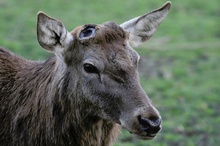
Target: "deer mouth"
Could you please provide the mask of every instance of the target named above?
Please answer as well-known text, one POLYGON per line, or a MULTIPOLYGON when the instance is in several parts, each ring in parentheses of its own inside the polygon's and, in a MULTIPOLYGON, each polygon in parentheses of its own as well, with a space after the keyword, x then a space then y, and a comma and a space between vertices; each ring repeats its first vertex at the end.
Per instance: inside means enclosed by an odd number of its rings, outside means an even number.
POLYGON ((144 140, 151 140, 155 138, 156 136, 156 134, 149 134, 145 132, 141 133, 132 133, 136 138, 144 140))

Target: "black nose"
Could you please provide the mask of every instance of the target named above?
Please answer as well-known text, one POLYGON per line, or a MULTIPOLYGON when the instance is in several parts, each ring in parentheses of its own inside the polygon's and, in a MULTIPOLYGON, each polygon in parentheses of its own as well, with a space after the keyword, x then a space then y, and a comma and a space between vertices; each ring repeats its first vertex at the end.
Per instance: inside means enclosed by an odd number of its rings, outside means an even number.
POLYGON ((138 115, 138 120, 141 126, 141 129, 147 133, 148 134, 152 134, 150 135, 156 134, 159 130, 160 132, 161 126, 161 118, 157 118, 153 117, 147 118, 139 116, 138 115))

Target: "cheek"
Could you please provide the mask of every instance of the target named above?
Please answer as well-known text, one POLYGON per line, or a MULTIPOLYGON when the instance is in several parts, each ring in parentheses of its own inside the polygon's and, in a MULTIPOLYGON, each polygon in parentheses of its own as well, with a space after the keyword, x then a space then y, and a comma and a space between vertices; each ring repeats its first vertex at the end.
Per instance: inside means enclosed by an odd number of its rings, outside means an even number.
POLYGON ((113 118, 114 117, 119 117, 120 111, 121 111, 120 108, 121 108, 120 105, 122 104, 122 100, 121 95, 119 92, 118 88, 115 87, 111 85, 107 84, 97 84, 95 87, 94 85, 92 89, 91 87, 90 97, 91 101, 96 105, 107 115, 113 118))
POLYGON ((84 98, 85 98, 94 104, 102 106, 100 104, 99 98, 102 97, 103 92, 105 92, 105 88, 103 86, 100 82, 99 77, 98 79, 98 75, 94 74, 93 75, 89 75, 88 77, 88 75, 82 76, 81 82, 82 86, 82 90, 84 98))
POLYGON ((121 106, 120 108, 121 103, 121 99, 118 97, 114 95, 103 93, 105 94, 98 94, 96 97, 95 104, 99 107, 100 111, 100 117, 103 117, 101 118, 112 120, 116 122, 119 122, 119 120, 121 113, 121 106))
POLYGON ((104 110, 106 113, 119 112, 120 106, 122 102, 122 91, 120 88, 120 84, 114 81, 112 81, 105 76, 103 75, 100 76, 96 74, 92 75, 83 75, 81 81, 83 85, 83 90, 85 98, 86 98, 95 105, 104 110))

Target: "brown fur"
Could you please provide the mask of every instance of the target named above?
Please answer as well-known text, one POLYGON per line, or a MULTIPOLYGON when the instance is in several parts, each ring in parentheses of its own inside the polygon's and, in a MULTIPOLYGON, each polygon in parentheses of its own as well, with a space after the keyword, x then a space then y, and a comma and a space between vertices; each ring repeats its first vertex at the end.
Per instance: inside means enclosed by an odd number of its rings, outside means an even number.
MULTIPOLYGON (((80 145, 84 146, 89 145, 109 145, 111 141, 115 139, 119 133, 120 129, 120 126, 111 122, 106 121, 99 118, 86 116, 91 111, 86 111, 90 103, 85 103, 81 104, 68 98, 67 92, 68 76, 67 71, 65 78, 61 77, 59 80, 55 73, 56 69, 56 59, 53 57, 47 61, 42 63, 40 62, 30 62, 18 57, 4 49, 0 48, 0 55, 0 99, 1 106, 0 111, 0 118, 1 122, 0 131, 0 143, 5 146, 10 145, 17 145, 21 146, 32 145, 46 146, 65 145, 80 145), (53 80, 57 77, 56 81, 53 80), (55 88, 56 85, 59 88, 55 88)), ((78 93, 72 93, 74 98, 78 93)))
MULTIPOLYGON (((0 143, 5 146, 10 145, 17 145, 21 146, 32 145, 46 146, 75 145, 85 146, 89 145, 94 146, 106 146, 111 144, 120 132, 120 126, 114 122, 103 120, 97 117, 93 117, 94 113, 90 114, 93 105, 86 101, 81 101, 80 96, 82 94, 80 90, 73 89, 69 92, 68 85, 70 81, 70 72, 67 70, 60 72, 60 64, 55 56, 44 62, 34 62, 25 60, 2 48, 0 48, 0 102, 1 106, 0 111, 0 117, 1 123, 0 132, 0 143), (87 108, 91 106, 91 110, 87 108)), ((105 44, 114 41, 120 37, 117 35, 124 35, 124 32, 120 33, 113 33, 113 30, 108 30, 111 32, 104 33, 96 38, 97 44, 105 44)))
POLYGON ((132 49, 130 45, 136 46, 152 36, 153 33, 166 16, 170 7, 170 2, 167 2, 163 7, 157 10, 126 22, 119 26, 112 22, 107 22, 101 25, 89 24, 78 27, 69 33, 61 22, 48 16, 42 12, 38 13, 37 35, 39 44, 45 49, 56 54, 45 62, 29 61, 18 56, 5 49, 0 47, 0 120, 1 124, 0 129, 0 145, 5 146, 110 146, 118 136, 122 127, 133 133, 141 139, 152 139, 161 128, 161 118, 159 113, 153 106, 151 101, 141 87, 138 75, 138 68, 139 56, 136 51, 132 49))

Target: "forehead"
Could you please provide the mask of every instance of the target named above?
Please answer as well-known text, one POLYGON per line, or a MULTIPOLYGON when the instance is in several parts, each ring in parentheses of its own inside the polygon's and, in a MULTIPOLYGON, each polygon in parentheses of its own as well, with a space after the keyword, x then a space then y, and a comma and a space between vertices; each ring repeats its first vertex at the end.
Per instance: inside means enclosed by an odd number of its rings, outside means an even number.
POLYGON ((122 42, 126 41, 128 38, 128 33, 124 31, 121 27, 117 25, 113 22, 107 22, 103 24, 98 26, 98 27, 100 31, 98 32, 97 33, 97 39, 101 40, 102 39, 104 43, 119 42, 121 41, 122 42))
POLYGON ((104 58, 109 61, 112 62, 112 61, 116 63, 117 62, 124 62, 123 64, 131 63, 131 60, 136 60, 138 57, 137 53, 129 46, 128 41, 129 33, 125 31, 119 26, 113 22, 107 22, 99 25, 93 24, 87 24, 79 27, 73 30, 73 35, 79 40, 77 41, 81 47, 79 48, 87 48, 86 50, 90 52, 97 57, 104 58), (95 35, 88 39, 82 40, 79 39, 80 32, 90 27, 95 28, 95 35))
POLYGON ((87 42, 91 44, 91 43, 96 44, 111 44, 113 42, 117 43, 118 42, 125 42, 128 38, 129 35, 128 32, 125 31, 119 26, 113 22, 105 22, 105 23, 97 25, 95 24, 88 24, 81 26, 78 27, 73 30, 72 33, 75 37, 79 39, 79 35, 81 31, 86 29, 89 28, 94 28, 95 30, 95 35, 91 38, 93 39, 84 40, 84 42, 87 42))

